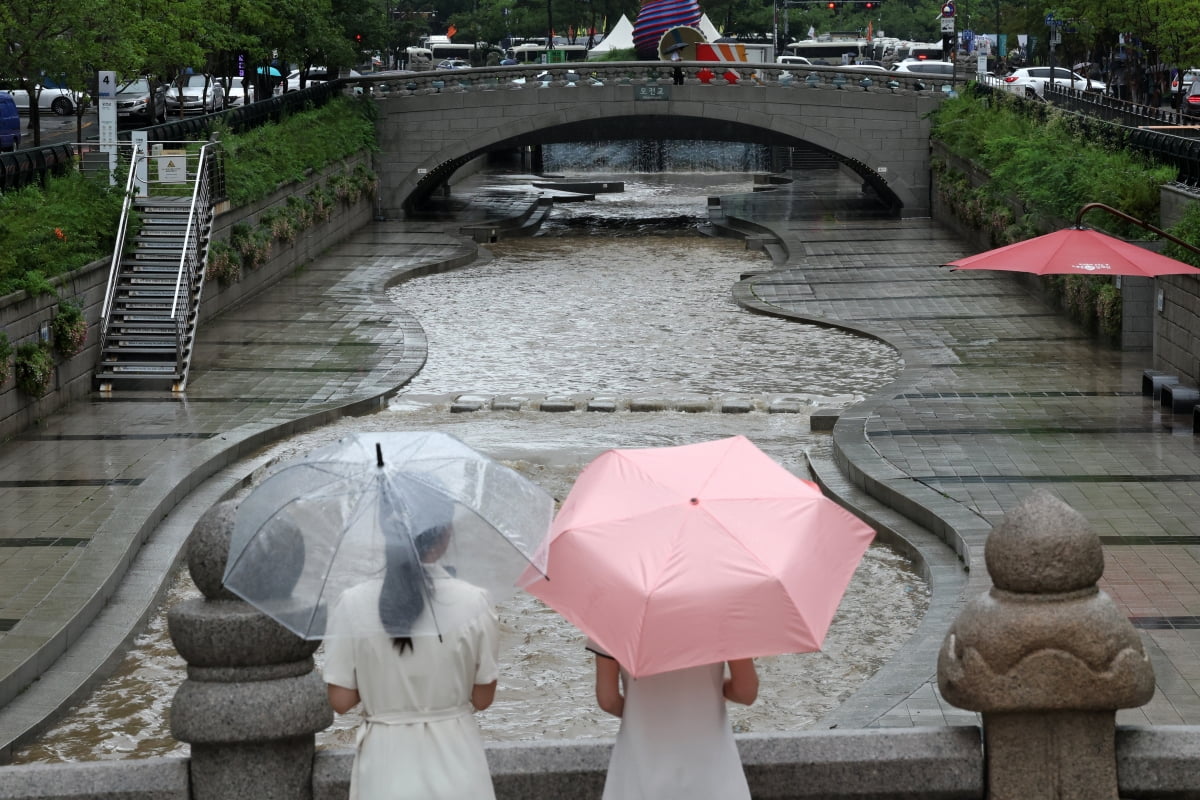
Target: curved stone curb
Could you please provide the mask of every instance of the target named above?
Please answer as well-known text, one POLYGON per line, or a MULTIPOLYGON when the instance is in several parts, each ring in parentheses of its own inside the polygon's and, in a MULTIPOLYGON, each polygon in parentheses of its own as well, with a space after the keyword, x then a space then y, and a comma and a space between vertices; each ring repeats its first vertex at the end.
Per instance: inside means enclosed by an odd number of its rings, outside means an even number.
POLYGON ((386 300, 386 289, 410 277, 453 269, 475 261, 478 247, 453 234, 437 234, 444 240, 453 239, 460 254, 403 269, 380 278, 365 275, 361 287, 347 286, 344 275, 341 289, 359 291, 372 300, 371 315, 393 320, 404 356, 388 359, 361 380, 353 394, 313 406, 285 406, 270 424, 245 424, 193 447, 184 457, 183 476, 175 469, 165 469, 142 485, 126 504, 133 515, 126 533, 111 528, 68 576, 87 599, 65 620, 57 607, 36 608, 29 621, 33 630, 52 629, 52 633, 22 656, 10 649, 3 653, 14 666, 0 678, 0 699, 9 700, 0 709, 0 764, 10 760, 14 749, 33 739, 70 707, 86 698, 117 666, 162 599, 192 525, 209 506, 235 492, 251 475, 231 475, 228 470, 269 444, 347 416, 365 414, 380 408, 417 374, 424 362, 427 347, 424 332, 414 318, 399 314, 386 300), (295 409, 294 417, 279 419, 295 409))

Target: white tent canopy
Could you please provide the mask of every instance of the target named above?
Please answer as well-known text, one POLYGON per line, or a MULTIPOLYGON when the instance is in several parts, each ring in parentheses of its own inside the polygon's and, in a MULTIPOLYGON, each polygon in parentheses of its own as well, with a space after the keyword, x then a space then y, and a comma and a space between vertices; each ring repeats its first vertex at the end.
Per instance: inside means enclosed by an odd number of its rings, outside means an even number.
POLYGON ((633 25, 626 15, 622 15, 611 31, 606 34, 600 43, 588 51, 589 55, 606 53, 613 50, 630 49, 634 48, 633 33, 633 25))

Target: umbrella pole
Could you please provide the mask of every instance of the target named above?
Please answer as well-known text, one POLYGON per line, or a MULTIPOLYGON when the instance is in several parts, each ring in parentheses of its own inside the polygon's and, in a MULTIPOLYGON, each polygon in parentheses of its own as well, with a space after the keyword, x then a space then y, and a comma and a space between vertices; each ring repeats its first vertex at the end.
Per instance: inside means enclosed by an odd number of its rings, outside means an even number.
POLYGON ((1075 224, 1077 228, 1083 227, 1081 221, 1083 216, 1087 211, 1095 209, 1102 210, 1115 216, 1152 232, 1200 256, 1200 247, 1195 246, 1161 229, 1102 203, 1088 203, 1080 208, 1077 214, 1075 224))

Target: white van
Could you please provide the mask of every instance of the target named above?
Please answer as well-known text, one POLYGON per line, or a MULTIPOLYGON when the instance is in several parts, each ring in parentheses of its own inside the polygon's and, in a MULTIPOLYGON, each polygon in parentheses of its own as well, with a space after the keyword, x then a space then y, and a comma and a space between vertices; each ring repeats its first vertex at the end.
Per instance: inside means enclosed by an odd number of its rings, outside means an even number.
POLYGON ((812 64, 808 58, 802 56, 788 55, 777 56, 776 63, 782 65, 801 66, 812 64))

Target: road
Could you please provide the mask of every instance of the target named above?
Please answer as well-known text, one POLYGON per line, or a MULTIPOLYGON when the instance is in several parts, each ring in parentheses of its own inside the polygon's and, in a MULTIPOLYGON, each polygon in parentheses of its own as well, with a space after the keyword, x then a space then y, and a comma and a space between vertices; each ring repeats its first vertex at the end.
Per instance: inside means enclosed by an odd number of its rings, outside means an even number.
MULTIPOLYGON (((93 108, 87 110, 80 121, 82 125, 81 130, 77 128, 76 115, 60 116, 44 111, 39 115, 40 131, 40 146, 68 143, 84 140, 95 135, 98 119, 97 111, 93 108)), ((32 148, 34 144, 33 130, 30 126, 31 121, 28 116, 22 114, 23 128, 23 149, 32 148)))

